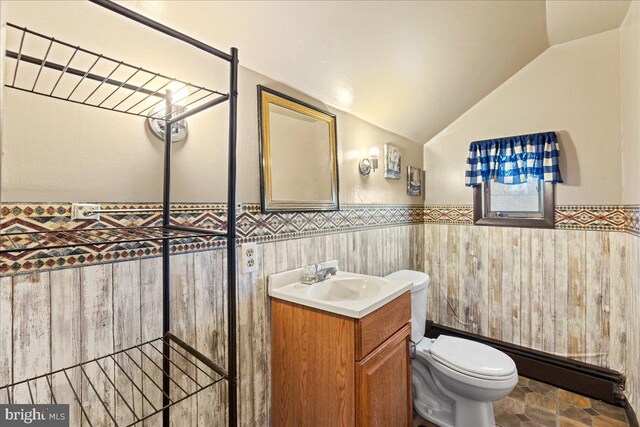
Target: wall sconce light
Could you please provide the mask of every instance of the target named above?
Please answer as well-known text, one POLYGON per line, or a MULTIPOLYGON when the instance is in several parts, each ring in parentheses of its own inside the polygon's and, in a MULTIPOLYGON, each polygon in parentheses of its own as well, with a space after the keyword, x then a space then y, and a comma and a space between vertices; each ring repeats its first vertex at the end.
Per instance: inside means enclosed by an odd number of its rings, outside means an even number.
POLYGON ((374 172, 378 169, 379 149, 376 147, 371 147, 368 152, 368 157, 362 159, 359 164, 359 168, 360 174, 364 176, 368 176, 372 171, 374 172))
MULTIPOLYGON (((185 85, 173 85, 178 82, 173 82, 167 91, 167 95, 171 100, 171 113, 170 117, 181 114, 186 111, 184 104, 186 99, 191 95, 185 85), (182 86, 178 88, 174 86, 182 86)), ((147 120, 147 124, 152 133, 160 140, 164 141, 165 128, 166 124, 164 118, 167 118, 166 105, 159 105, 153 109, 147 120)), ((180 142, 188 137, 188 124, 185 118, 171 125, 172 139, 172 143, 180 142)))

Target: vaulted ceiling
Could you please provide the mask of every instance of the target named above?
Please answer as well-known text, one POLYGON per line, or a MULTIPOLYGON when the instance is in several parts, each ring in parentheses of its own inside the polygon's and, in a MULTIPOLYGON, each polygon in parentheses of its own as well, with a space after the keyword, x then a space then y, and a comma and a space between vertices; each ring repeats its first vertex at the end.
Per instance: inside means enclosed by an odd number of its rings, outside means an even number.
POLYGON ((325 103, 354 114, 372 123, 421 143, 426 142, 551 45, 618 27, 626 12, 630 1, 431 1, 415 2, 393 1, 332 1, 306 2, 254 1, 238 2, 164 1, 128 1, 126 5, 217 46, 224 47, 235 46, 240 49, 242 65, 284 83, 325 103))

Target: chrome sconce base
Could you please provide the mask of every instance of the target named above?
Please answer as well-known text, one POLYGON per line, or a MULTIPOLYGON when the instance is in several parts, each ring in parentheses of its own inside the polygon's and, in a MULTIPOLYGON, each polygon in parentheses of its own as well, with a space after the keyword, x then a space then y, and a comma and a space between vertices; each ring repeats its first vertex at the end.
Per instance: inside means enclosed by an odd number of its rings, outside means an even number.
MULTIPOLYGON (((151 131, 159 140, 164 141, 164 137, 166 124, 166 119, 167 115, 164 107, 158 107, 147 120, 148 127, 151 131)), ((188 124, 186 119, 170 124, 172 135, 172 142, 174 143, 181 142, 187 138, 188 134, 188 124)), ((172 109, 171 117, 180 115, 186 111, 186 108, 182 106, 174 106, 172 109)))
POLYGON ((360 174, 364 176, 368 176, 372 171, 374 172, 377 170, 378 166, 378 159, 374 159, 364 158, 360 161, 359 166, 359 170, 360 174))

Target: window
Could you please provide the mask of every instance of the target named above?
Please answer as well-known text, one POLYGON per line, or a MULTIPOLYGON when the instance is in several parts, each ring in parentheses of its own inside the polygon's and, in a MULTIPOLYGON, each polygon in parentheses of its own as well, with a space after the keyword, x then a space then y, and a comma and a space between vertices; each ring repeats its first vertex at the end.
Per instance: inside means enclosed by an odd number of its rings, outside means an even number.
POLYGON ((545 182, 535 177, 529 177, 526 182, 519 184, 503 184, 490 180, 474 187, 474 223, 480 225, 495 225, 525 227, 554 228, 554 183, 545 182))

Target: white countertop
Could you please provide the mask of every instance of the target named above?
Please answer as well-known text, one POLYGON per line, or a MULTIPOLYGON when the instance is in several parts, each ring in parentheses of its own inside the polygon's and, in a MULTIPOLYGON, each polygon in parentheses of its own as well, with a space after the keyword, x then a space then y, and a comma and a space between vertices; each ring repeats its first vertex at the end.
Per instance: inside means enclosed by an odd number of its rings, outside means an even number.
MULTIPOLYGON (((270 297, 353 318, 361 318, 383 306, 409 290, 413 284, 410 280, 392 280, 378 277, 340 271, 329 279, 310 285, 302 284, 303 268, 271 275, 268 279, 268 292, 270 297)), ((324 262, 324 267, 338 267, 337 261, 324 262)))

